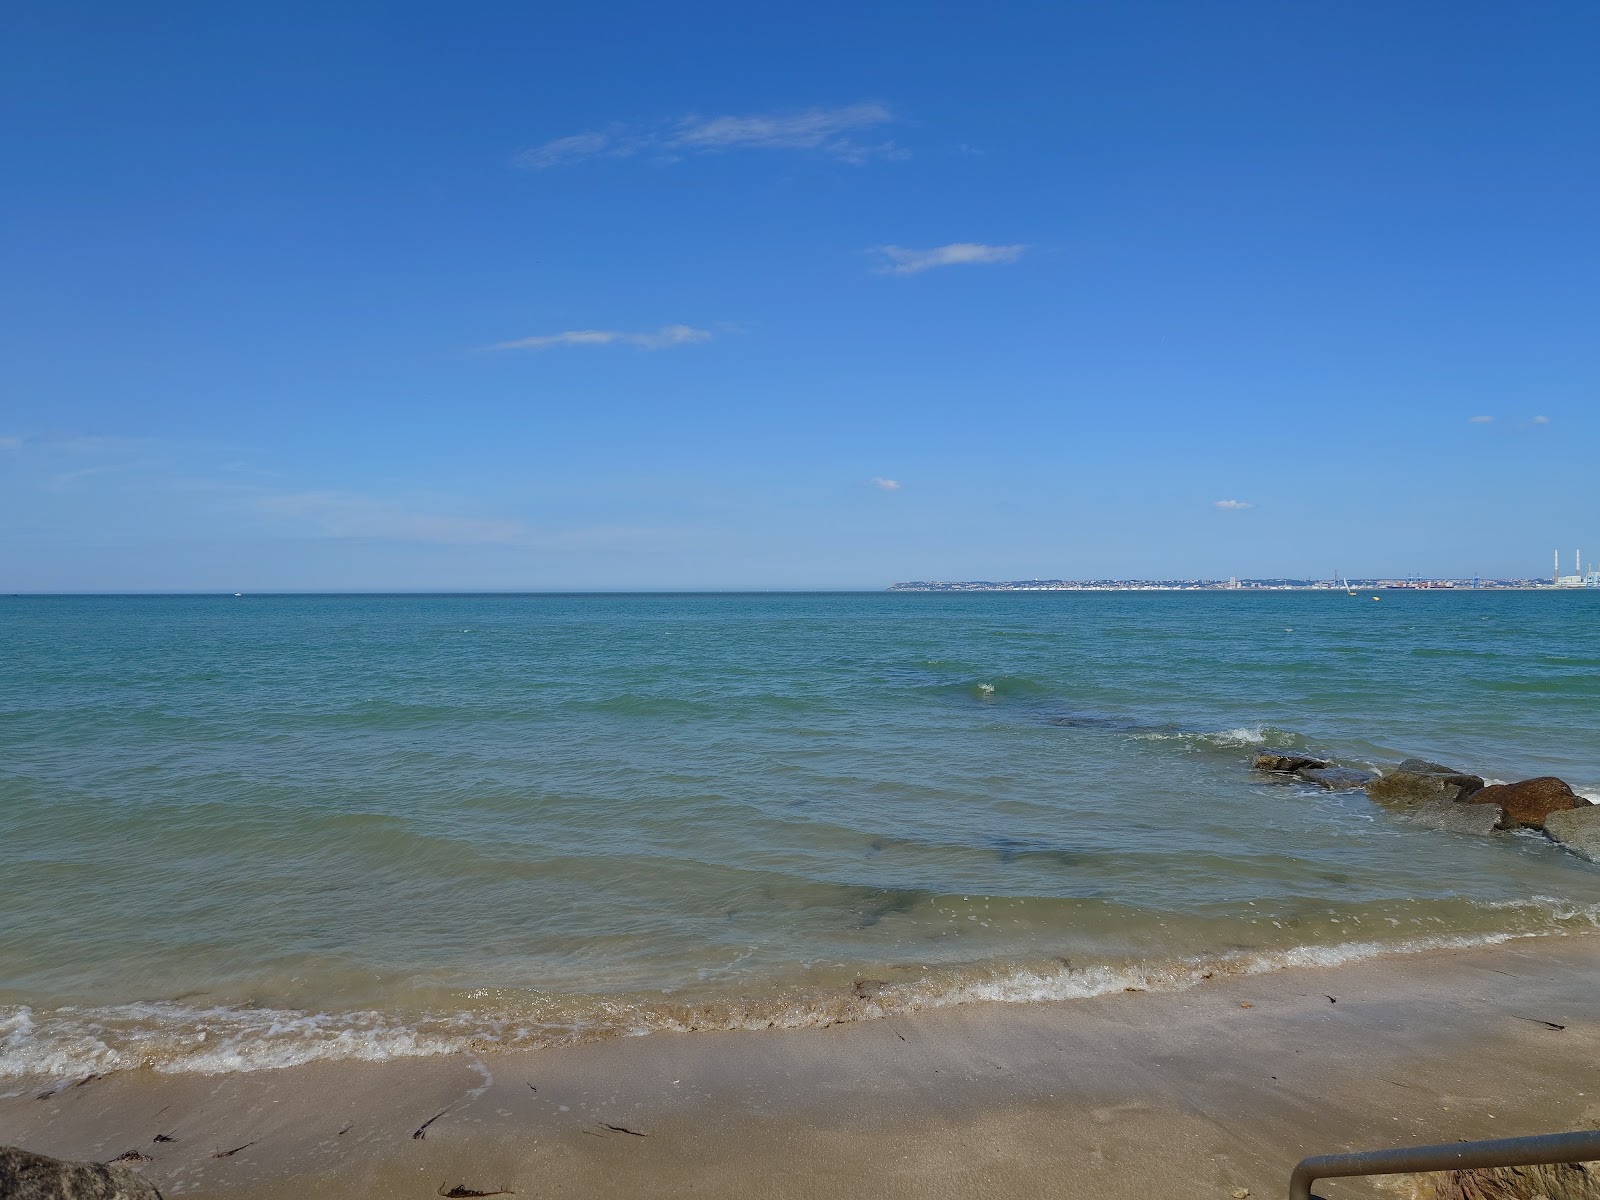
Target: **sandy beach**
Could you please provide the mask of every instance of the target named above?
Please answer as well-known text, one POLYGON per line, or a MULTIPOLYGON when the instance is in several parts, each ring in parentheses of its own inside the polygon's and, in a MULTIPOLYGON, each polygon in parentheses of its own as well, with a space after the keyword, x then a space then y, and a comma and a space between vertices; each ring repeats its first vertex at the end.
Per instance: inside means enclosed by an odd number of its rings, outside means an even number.
MULTIPOLYGON (((806 1031, 662 1034, 570 1048, 309 1066, 215 1076, 126 1071, 61 1088, 31 1087, 0 1101, 0 1141, 66 1157, 107 1160, 132 1150, 149 1157, 140 1169, 168 1195, 272 1197, 419 1197, 504 1192, 527 1196, 1215 1196, 1280 1194, 1292 1164, 1305 1154, 1592 1127, 1600 1118, 1599 938, 1569 936, 1212 981, 1183 992, 1122 994, 1040 1005, 988 1004, 806 1031)), ((1328 1194, 1364 1195, 1371 1184, 1328 1184, 1328 1194)))

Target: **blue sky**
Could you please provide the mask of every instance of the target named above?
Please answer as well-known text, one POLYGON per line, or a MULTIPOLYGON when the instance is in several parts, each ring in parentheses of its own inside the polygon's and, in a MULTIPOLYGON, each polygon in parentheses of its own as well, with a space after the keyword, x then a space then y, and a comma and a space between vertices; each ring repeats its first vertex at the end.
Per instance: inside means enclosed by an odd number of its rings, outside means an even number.
POLYGON ((1125 4, 548 6, 501 3, 87 4, 11 4, 0 48, 0 109, 8 166, 0 250, 0 590, 875 587, 906 578, 1542 573, 1555 546, 1600 550, 1600 220, 1600 9, 1590 3, 1125 4))

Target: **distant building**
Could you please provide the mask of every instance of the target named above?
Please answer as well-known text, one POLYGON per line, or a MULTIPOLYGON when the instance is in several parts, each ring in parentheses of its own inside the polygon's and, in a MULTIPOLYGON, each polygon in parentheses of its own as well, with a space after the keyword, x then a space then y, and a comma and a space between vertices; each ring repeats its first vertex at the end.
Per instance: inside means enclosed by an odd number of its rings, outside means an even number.
POLYGON ((1590 582, 1600 579, 1600 570, 1592 569, 1587 579, 1583 574, 1581 563, 1581 551, 1575 551, 1573 574, 1564 576, 1560 573, 1559 550, 1555 556, 1555 566, 1553 576, 1553 586, 1557 588, 1570 589, 1592 586, 1600 586, 1600 582, 1590 582))

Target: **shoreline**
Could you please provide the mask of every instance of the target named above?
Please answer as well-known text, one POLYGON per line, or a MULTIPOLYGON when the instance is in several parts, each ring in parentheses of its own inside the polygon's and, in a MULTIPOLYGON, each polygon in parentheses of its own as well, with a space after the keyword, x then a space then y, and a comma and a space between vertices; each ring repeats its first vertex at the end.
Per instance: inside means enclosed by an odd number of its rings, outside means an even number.
MULTIPOLYGON (((430 1196, 458 1189, 572 1196, 804 1196, 839 1190, 893 1196, 1050 1196, 1279 1194, 1295 1161, 1309 1153, 1587 1128, 1599 1123, 1600 935, 1568 935, 1211 979, 1187 989, 1018 1004, 981 1003, 802 1030, 667 1033, 540 1050, 493 1049, 383 1062, 335 1061, 217 1076, 132 1070, 0 1101, 0 1141, 63 1157, 105 1160, 131 1150, 149 1157, 140 1170, 169 1196, 430 1196)), ((1372 1185, 1355 1180, 1325 1189, 1329 1195, 1369 1195, 1372 1185)))
POLYGON ((863 1022, 909 1019, 975 1005, 1021 1006, 1076 1001, 1125 992, 1182 993, 1217 979, 1407 959, 1444 950, 1470 950, 1526 941, 1600 935, 1600 910, 1537 897, 1518 909, 1540 914, 1545 927, 1418 933, 1408 936, 1323 943, 1285 941, 1178 958, 1084 958, 1055 956, 930 965, 833 965, 831 983, 777 984, 767 992, 670 998, 655 992, 541 998, 534 1007, 453 1008, 411 1013, 388 1009, 306 1010, 246 1004, 185 1006, 177 1001, 138 1001, 100 1006, 0 1009, 0 1100, 127 1072, 213 1078, 326 1063, 379 1062, 445 1057, 488 1046, 494 1053, 578 1047, 638 1036, 812 1030, 863 1022))

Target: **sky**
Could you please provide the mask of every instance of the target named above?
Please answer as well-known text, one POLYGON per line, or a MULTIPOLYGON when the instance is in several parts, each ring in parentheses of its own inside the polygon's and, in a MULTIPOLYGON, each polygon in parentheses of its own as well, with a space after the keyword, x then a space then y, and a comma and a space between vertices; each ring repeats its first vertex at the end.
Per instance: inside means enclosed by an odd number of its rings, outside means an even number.
POLYGON ((1600 554, 1600 8, 1588 0, 1504 2, 826 4, 211 3, 23 0, 7 5, 0 45, 0 512, 0 592, 876 588, 904 579, 1548 574, 1553 550, 1600 554))

